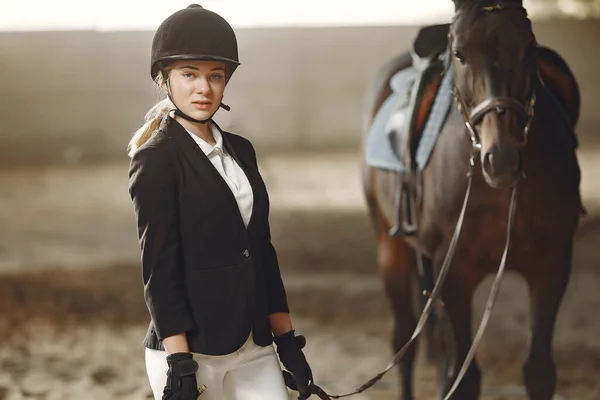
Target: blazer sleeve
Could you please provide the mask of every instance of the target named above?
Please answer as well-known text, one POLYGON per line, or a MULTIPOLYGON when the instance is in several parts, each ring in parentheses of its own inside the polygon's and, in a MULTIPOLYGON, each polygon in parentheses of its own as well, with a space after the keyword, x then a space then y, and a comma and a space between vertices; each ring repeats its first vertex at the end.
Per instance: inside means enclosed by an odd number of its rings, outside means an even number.
POLYGON ((157 336, 161 340, 167 337, 193 329, 195 325, 190 311, 186 294, 183 272, 181 263, 177 205, 177 193, 173 171, 159 147, 141 147, 132 158, 129 170, 129 192, 133 203, 137 224, 141 255, 145 300, 156 330, 157 336))
POLYGON ((289 313, 289 309, 287 301, 287 295, 282 280, 279 267, 276 251, 271 241, 270 230, 269 226, 267 224, 267 233, 264 242, 263 249, 266 283, 268 294, 268 310, 269 314, 280 312, 285 312, 289 313))
MULTIPOLYGON (((264 269, 264 274, 266 279, 266 283, 268 299, 268 310, 269 314, 280 312, 289 312, 287 300, 287 296, 284 285, 282 280, 276 251, 272 243, 271 238, 270 226, 268 216, 269 214, 267 209, 266 233, 262 242, 262 253, 264 269)), ((252 145, 250 144, 253 160, 258 171, 258 164, 256 154, 252 145)), ((267 208, 269 207, 268 200, 268 192, 267 195, 267 208)))

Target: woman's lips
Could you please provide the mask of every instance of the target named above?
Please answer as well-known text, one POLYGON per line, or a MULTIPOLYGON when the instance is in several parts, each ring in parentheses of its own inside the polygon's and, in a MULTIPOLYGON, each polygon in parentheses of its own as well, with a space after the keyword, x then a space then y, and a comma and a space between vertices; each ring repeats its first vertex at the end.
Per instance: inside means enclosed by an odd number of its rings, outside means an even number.
POLYGON ((207 110, 211 108, 212 102, 208 102, 202 101, 200 102, 194 102, 192 103, 196 109, 201 110, 207 110))

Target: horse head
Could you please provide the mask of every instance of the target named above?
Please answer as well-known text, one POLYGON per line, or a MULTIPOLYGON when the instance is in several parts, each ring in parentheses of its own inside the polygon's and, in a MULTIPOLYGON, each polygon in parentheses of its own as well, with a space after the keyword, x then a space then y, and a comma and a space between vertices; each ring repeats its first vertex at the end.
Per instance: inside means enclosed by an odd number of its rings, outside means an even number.
POLYGON ((478 151, 485 180, 491 187, 507 187, 516 184, 523 175, 522 155, 533 117, 535 104, 535 87, 537 80, 537 44, 530 22, 521 0, 454 0, 456 13, 452 21, 448 37, 452 68, 455 82, 455 99, 462 114, 474 147, 478 151))

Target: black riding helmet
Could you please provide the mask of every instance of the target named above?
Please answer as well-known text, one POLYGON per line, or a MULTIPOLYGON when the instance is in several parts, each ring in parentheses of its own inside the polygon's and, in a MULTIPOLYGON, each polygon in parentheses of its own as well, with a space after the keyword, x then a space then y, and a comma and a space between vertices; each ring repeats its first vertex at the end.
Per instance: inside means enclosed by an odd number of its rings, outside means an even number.
MULTIPOLYGON (((151 54, 151 77, 155 80, 159 73, 163 73, 168 86, 168 80, 164 68, 173 61, 182 60, 200 60, 221 61, 226 64, 226 79, 229 80, 239 64, 237 41, 234 31, 228 22, 218 14, 204 8, 197 4, 191 4, 187 8, 177 11, 166 19, 158 28, 153 38, 151 54)), ((193 119, 177 109, 175 113, 191 121, 204 123, 211 119, 201 121, 193 119)), ((222 107, 229 111, 229 107, 221 103, 222 107)))

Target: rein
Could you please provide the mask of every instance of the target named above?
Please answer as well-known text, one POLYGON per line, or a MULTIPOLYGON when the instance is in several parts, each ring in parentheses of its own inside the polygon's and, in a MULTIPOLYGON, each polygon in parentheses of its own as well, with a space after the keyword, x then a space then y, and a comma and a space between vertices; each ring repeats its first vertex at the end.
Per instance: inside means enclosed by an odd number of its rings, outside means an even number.
MULTIPOLYGON (((431 294, 427 292, 422 293, 428 296, 428 300, 422 312, 412 336, 406 344, 398 351, 385 369, 354 391, 346 394, 336 395, 330 395, 315 384, 311 384, 312 393, 324 400, 337 399, 351 396, 363 392, 371 387, 377 382, 398 363, 423 329, 431 313, 434 302, 443 303, 439 293, 445 281, 456 247, 462 228, 472 185, 476 151, 473 151, 469 162, 468 183, 461 211, 443 263, 431 294)), ((487 305, 476 335, 452 387, 444 399, 448 400, 455 390, 467 371, 469 365, 474 357, 475 353, 489 320, 496 299, 506 262, 510 240, 510 234, 516 209, 517 186, 514 186, 512 193, 509 212, 506 241, 503 254, 499 268, 488 298, 487 305)), ((299 400, 305 399, 300 395, 299 400)))
POLYGON ((398 351, 385 369, 353 392, 341 395, 330 395, 324 393, 326 396, 320 398, 326 400, 347 397, 360 393, 371 387, 396 365, 402 358, 424 327, 431 313, 434 302, 442 302, 439 293, 444 283, 453 257, 463 224, 472 185, 474 162, 475 158, 473 153, 469 163, 468 182, 467 188, 461 211, 450 243, 447 253, 433 289, 430 293, 423 293, 428 296, 428 300, 422 312, 412 336, 406 344, 398 351))

